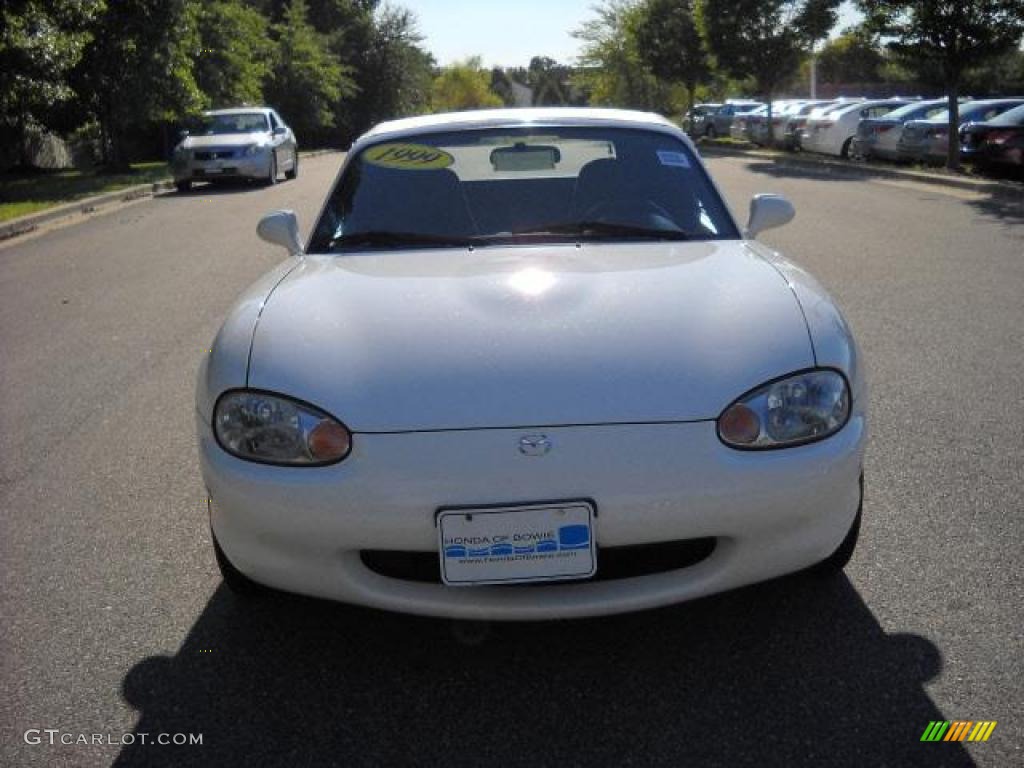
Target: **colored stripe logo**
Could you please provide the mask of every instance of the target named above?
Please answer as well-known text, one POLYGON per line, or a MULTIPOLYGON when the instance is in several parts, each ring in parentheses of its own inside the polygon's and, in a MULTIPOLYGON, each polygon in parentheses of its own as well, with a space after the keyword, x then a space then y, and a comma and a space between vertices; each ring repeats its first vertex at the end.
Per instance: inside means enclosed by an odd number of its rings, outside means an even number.
POLYGON ((960 742, 964 741, 975 742, 988 741, 998 721, 930 721, 921 737, 920 741, 953 741, 960 742))

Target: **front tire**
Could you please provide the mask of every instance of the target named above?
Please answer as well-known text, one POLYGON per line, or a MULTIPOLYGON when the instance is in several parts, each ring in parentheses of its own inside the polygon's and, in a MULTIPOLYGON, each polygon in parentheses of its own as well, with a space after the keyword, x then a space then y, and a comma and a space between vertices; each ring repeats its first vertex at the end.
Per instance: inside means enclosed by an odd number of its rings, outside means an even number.
POLYGON ((713 139, 717 138, 717 131, 714 125, 710 125, 707 129, 705 134, 709 139, 713 139))
POLYGON ((236 569, 230 562, 220 546, 216 538, 210 531, 213 543, 217 564, 222 576, 223 582, 236 597, 247 600, 257 599, 271 593, 268 588, 254 581, 236 569))
POLYGON ((265 182, 267 186, 272 186, 277 183, 278 173, 278 168, 276 156, 276 153, 272 152, 271 156, 269 172, 265 182))
POLYGON ((287 180, 293 180, 297 178, 299 169, 299 157, 297 149, 293 153, 293 164, 290 170, 284 173, 287 180))
POLYGON ((852 138, 848 138, 842 146, 840 153, 840 157, 845 160, 846 159, 850 159, 850 151, 852 143, 852 138))
POLYGON ((190 191, 192 183, 191 180, 182 180, 174 183, 176 188, 179 193, 186 193, 190 191))

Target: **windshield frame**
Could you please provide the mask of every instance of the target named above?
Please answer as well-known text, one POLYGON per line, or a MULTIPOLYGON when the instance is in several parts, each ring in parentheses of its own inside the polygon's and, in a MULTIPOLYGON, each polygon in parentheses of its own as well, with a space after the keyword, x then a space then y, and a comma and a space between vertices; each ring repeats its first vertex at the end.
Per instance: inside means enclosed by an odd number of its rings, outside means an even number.
MULTIPOLYGON (((744 232, 721 189, 709 172, 692 142, 681 129, 669 123, 650 123, 625 120, 617 121, 597 117, 593 118, 490 121, 485 118, 473 123, 435 124, 395 131, 371 131, 359 138, 350 148, 319 209, 306 245, 308 255, 343 256, 364 253, 369 249, 356 247, 340 250, 324 247, 329 240, 319 236, 322 221, 338 189, 355 162, 367 151, 378 145, 400 142, 419 143, 424 137, 461 133, 469 134, 499 131, 546 131, 588 129, 658 134, 675 140, 687 155, 692 167, 719 203, 722 233, 712 238, 694 238, 691 242, 742 241, 744 232)), ((392 249, 467 248, 474 250, 479 248, 565 244, 578 244, 584 241, 599 243, 636 243, 637 239, 626 235, 616 238, 603 234, 598 238, 548 232, 542 236, 528 233, 484 236, 471 244, 429 246, 422 244, 403 246, 391 246, 392 249)), ((678 242, 678 238, 669 236, 662 240, 649 240, 645 242, 678 242)))
POLYGON ((230 136, 248 135, 254 133, 270 133, 270 116, 265 112, 258 110, 240 112, 225 112, 201 115, 192 134, 197 137, 230 136), (258 130, 219 132, 208 131, 206 126, 219 119, 226 119, 244 117, 249 118, 258 116, 264 120, 264 127, 258 130))

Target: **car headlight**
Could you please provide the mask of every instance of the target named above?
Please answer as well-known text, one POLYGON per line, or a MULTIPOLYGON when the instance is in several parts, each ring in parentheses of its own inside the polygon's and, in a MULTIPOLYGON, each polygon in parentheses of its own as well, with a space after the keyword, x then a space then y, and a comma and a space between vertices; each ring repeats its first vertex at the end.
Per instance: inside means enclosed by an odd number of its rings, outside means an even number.
POLYGON ((218 444, 228 453, 245 460, 273 464, 303 466, 320 466, 342 461, 351 451, 351 433, 343 424, 324 412, 310 405, 278 395, 255 390, 234 390, 221 395, 214 409, 214 431, 218 444))
POLYGON ((780 448, 803 444, 823 439, 842 429, 850 415, 850 394, 846 378, 837 371, 829 369, 816 369, 788 376, 764 385, 739 398, 722 412, 718 420, 718 436, 729 447, 744 449, 761 449, 780 448))
POLYGON ((264 151, 267 147, 264 145, 255 144, 257 145, 250 145, 246 147, 243 154, 246 156, 254 156, 264 151))

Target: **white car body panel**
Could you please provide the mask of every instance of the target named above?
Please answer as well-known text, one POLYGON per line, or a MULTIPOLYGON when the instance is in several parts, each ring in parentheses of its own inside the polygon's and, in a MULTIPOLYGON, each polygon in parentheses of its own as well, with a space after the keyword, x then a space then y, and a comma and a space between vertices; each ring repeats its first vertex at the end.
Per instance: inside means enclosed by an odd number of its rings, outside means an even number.
POLYGON ((780 274, 737 242, 594 244, 428 251, 309 257, 278 286, 255 331, 248 386, 291 395, 320 406, 359 432, 692 420, 714 418, 737 396, 768 379, 815 364, 800 308, 780 274))
MULTIPOLYGON (((199 372, 196 415, 201 469, 210 500, 210 525, 228 560, 249 579, 287 591, 409 613, 467 619, 527 620, 592 616, 657 607, 782 575, 822 561, 843 541, 860 509, 867 399, 855 343, 841 314, 823 289, 800 268, 754 241, 719 240, 695 242, 593 243, 365 252, 291 257, 250 289, 232 311, 199 372), (560 500, 588 500, 594 504, 597 558, 616 547, 715 538, 714 551, 698 563, 650 575, 553 585, 452 587, 384 575, 366 566, 360 551, 385 550, 439 557, 435 514, 444 507, 530 504, 560 500), (213 406, 221 393, 241 387, 268 389, 321 407, 353 429, 352 451, 341 463, 317 468, 272 466, 242 460, 221 449, 213 434, 213 406), (716 417, 734 399, 770 379, 815 366, 835 367, 851 381, 852 403, 847 425, 826 440, 781 450, 739 451, 718 439, 716 417), (546 435, 551 452, 527 456, 516 449, 525 433, 546 435)), ((679 129, 659 116, 609 110, 506 110, 414 118, 380 126, 356 142, 349 159, 368 144, 459 126, 608 124, 664 131, 693 147, 679 129)))
POLYGON ((833 109, 817 117, 812 116, 807 122, 801 145, 804 150, 816 153, 841 156, 856 134, 861 117, 861 110, 892 104, 894 109, 909 102, 891 99, 880 99, 852 103, 845 106, 833 109))
POLYGON ((829 440, 780 452, 736 452, 721 445, 712 421, 684 424, 570 427, 545 430, 555 448, 543 458, 521 456, 515 449, 522 430, 484 430, 355 436, 353 454, 340 464, 317 471, 257 465, 228 456, 214 442, 208 421, 198 421, 202 468, 211 498, 211 527, 233 564, 255 580, 293 592, 403 612, 467 619, 524 620, 582 617, 645 609, 706 595, 794 571, 825 558, 838 546, 857 513, 865 420, 859 406, 844 429, 829 440), (386 577, 364 566, 359 550, 437 551, 435 511, 444 505, 594 498, 597 508, 595 536, 602 547, 714 536, 720 539, 711 557, 689 568, 627 579, 548 586, 452 588, 386 577))

